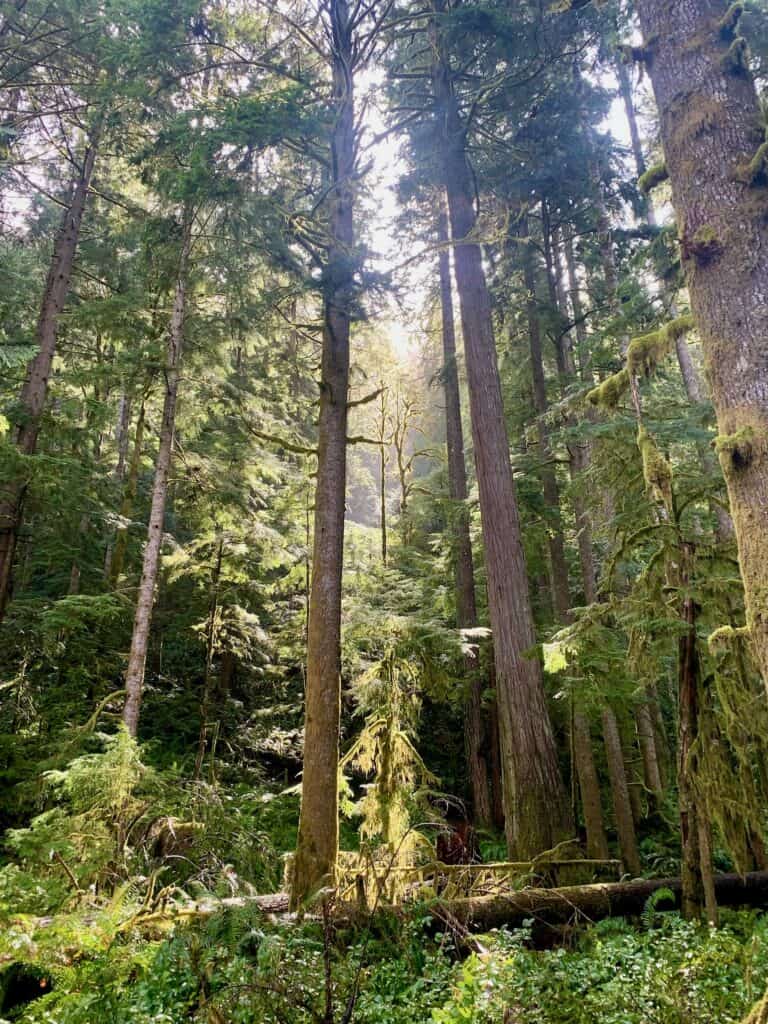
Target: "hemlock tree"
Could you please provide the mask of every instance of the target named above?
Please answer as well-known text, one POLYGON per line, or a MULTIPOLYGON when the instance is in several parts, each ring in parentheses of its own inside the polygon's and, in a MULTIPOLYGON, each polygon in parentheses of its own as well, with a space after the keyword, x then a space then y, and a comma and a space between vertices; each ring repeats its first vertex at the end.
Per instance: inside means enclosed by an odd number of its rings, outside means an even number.
POLYGON ((672 5, 653 0, 638 0, 637 7, 645 43, 637 54, 648 68, 660 116, 661 137, 677 220, 681 252, 694 317, 700 333, 719 431, 716 444, 727 485, 745 591, 747 627, 761 672, 768 689, 768 479, 768 265, 762 255, 768 244, 768 146, 766 128, 749 67, 747 44, 738 32, 742 5, 721 0, 680 0, 672 5))

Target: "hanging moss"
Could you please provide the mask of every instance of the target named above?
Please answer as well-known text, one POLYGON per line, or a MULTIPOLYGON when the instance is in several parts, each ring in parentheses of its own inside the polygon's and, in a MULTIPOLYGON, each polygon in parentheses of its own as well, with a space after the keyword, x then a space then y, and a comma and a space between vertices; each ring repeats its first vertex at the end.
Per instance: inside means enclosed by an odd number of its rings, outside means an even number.
POLYGON ((709 636, 707 640, 710 651, 714 653, 726 649, 735 642, 749 638, 749 630, 746 626, 740 627, 735 627, 728 625, 714 630, 709 636))
POLYGON ((740 20, 744 12, 744 4, 741 2, 734 2, 730 6, 723 17, 718 24, 718 30, 721 38, 728 41, 732 40, 736 37, 740 20))
POLYGON ((587 394, 588 400, 594 405, 605 410, 615 409, 624 393, 628 389, 630 382, 629 374, 626 367, 604 380, 587 394))
POLYGON ((655 331, 636 337, 631 341, 627 350, 627 369, 630 376, 649 375, 655 370, 659 363, 671 350, 677 340, 695 327, 693 317, 688 314, 670 321, 655 331))
POLYGON ((740 76, 748 74, 749 70, 748 55, 748 46, 746 41, 743 37, 737 36, 732 42, 727 51, 721 59, 721 67, 724 72, 740 76))
POLYGON ((649 194, 652 190, 665 181, 668 180, 669 176, 665 161, 660 161, 647 169, 639 178, 637 184, 640 191, 644 194, 649 194))
POLYGON ((637 442, 642 460, 643 476, 649 490, 654 497, 663 502, 668 511, 672 511, 672 470, 669 462, 659 449, 654 439, 641 423, 638 429, 637 442))

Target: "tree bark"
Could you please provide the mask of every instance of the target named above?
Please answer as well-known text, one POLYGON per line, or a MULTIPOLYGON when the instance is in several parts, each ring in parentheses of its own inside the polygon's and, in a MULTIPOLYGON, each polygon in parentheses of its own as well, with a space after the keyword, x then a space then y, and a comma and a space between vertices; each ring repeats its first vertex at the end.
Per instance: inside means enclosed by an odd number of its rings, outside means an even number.
POLYGON ((334 116, 331 141, 332 191, 330 197, 329 243, 325 276, 314 541, 309 615, 302 796, 296 854, 293 861, 292 900, 295 907, 323 885, 334 884, 338 844, 338 776, 341 687, 341 604, 346 476, 346 455, 351 307, 354 294, 352 256, 355 240, 353 209, 356 139, 352 66, 352 29, 348 0, 330 0, 334 116))
MULTIPOLYGON (((90 134, 72 190, 72 198, 62 218, 46 280, 36 332, 38 352, 29 364, 19 400, 20 414, 11 429, 12 441, 22 456, 32 456, 36 449, 57 341, 59 319, 67 297, 89 188, 93 173, 100 133, 99 121, 90 134)), ((24 475, 6 483, 0 490, 0 622, 3 617, 11 594, 13 565, 17 540, 22 521, 24 500, 28 483, 24 475)))
POLYGON ((444 54, 433 22, 436 58, 433 71, 439 145, 448 202, 467 369, 473 437, 488 578, 489 611, 493 636, 504 785, 505 825, 510 856, 529 858, 561 841, 570 826, 566 796, 559 772, 554 736, 547 709, 540 666, 530 653, 536 641, 532 618, 519 516, 510 462, 491 311, 480 246, 471 238, 476 224, 471 175, 465 148, 465 135, 444 54))
POLYGON ((169 472, 172 459, 181 359, 183 347, 187 292, 187 270, 192 237, 192 211, 187 207, 184 212, 183 235, 175 291, 174 302, 168 334, 164 375, 165 393, 148 528, 125 681, 126 698, 123 711, 123 722, 130 735, 137 736, 149 636, 162 541, 169 472))
MULTIPOLYGON (((441 246, 438 257, 443 353, 442 375, 445 403, 448 485, 450 498, 453 505, 453 536, 457 623, 460 629, 471 629, 478 625, 475 592, 473 555, 469 527, 468 492, 458 372, 449 256, 447 246, 449 235, 446 214, 441 212, 438 224, 438 240, 441 246)), ((491 823, 492 814, 490 801, 488 771, 483 751, 484 727, 482 707, 482 682, 478 658, 466 657, 465 674, 469 689, 464 721, 464 734, 473 803, 474 818, 478 825, 486 827, 491 823)))
POLYGON ((650 705, 647 700, 642 700, 636 707, 635 717, 638 740, 643 764, 643 775, 648 798, 649 807, 653 811, 657 810, 663 796, 663 789, 656 747, 656 739, 650 705))
MULTIPOLYGON (((143 399, 139 409, 135 430, 133 449, 125 488, 119 514, 123 520, 129 519, 133 512, 133 507, 138 488, 138 479, 140 470, 145 420, 145 403, 143 399)), ((128 526, 120 525, 117 530, 108 568, 108 578, 111 588, 115 587, 123 568, 128 539, 128 526)))
POLYGON ((745 590, 747 621, 758 664, 768 688, 768 468, 768 367, 765 339, 768 334, 768 263, 762 256, 768 245, 768 186, 766 176, 764 123, 736 24, 727 18, 727 0, 679 0, 674 4, 662 4, 654 0, 638 0, 637 8, 645 41, 644 53, 659 111, 661 135, 678 223, 682 259, 693 312, 700 334, 720 433, 718 448, 728 490, 745 590))
POLYGON ((589 721, 585 714, 576 710, 573 717, 574 723, 574 757, 578 776, 587 836, 587 857, 591 859, 607 859, 609 855, 607 841, 604 828, 600 787, 593 755, 589 721))
POLYGON ((641 872, 634 822, 619 731, 615 715, 611 708, 605 707, 602 713, 603 734, 612 796, 615 823, 622 857, 626 870, 635 876, 641 872))

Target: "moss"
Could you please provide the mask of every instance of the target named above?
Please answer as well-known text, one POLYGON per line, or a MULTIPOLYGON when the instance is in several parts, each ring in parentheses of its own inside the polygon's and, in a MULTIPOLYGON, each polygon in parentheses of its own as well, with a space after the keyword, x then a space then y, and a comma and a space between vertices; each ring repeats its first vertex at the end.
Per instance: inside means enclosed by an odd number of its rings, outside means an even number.
POLYGON ((739 627, 735 627, 728 625, 719 628, 712 632, 707 639, 708 647, 712 653, 728 648, 736 641, 749 639, 749 630, 747 626, 739 627))
POLYGON ((681 241, 681 252, 684 259, 694 258, 700 266, 706 266, 721 255, 723 251, 723 244, 715 228, 709 224, 702 224, 692 236, 684 235, 681 241))
POLYGON ((744 469, 752 463, 756 433, 752 426, 746 425, 731 434, 717 436, 713 442, 724 471, 744 469))
POLYGON ((691 315, 685 315, 669 322, 653 332, 636 337, 630 342, 627 352, 627 369, 630 376, 650 375, 661 361, 670 351, 678 339, 696 326, 691 315))
POLYGON ((637 442, 642 459, 643 475, 648 489, 654 497, 663 502, 668 511, 672 511, 672 470, 669 462, 659 449, 654 439, 641 424, 638 429, 637 442))
POLYGON ((606 410, 615 409, 624 393, 628 389, 630 382, 629 374, 626 367, 606 379, 588 393, 587 398, 593 405, 606 410))
POLYGON ((750 186, 765 181, 768 176, 768 138, 758 148, 753 158, 748 163, 737 166, 737 179, 750 186))
POLYGON ((659 185, 668 179, 669 175, 665 163, 662 161, 651 166, 641 175, 637 182, 639 190, 644 194, 648 194, 659 185))
POLYGON ((739 36, 734 38, 730 46, 721 59, 721 67, 724 72, 740 76, 746 75, 749 71, 748 54, 748 48, 746 40, 739 36))
POLYGON ((730 6, 723 17, 718 24, 718 31, 720 36, 725 40, 732 40, 736 37, 740 20, 744 11, 744 4, 741 2, 734 2, 730 6))
MULTIPOLYGON (((688 149, 692 140, 713 129, 719 128, 727 119, 727 113, 722 101, 718 99, 704 98, 694 93, 685 92, 671 105, 670 114, 672 121, 672 136, 670 142, 671 148, 684 154, 688 149)), ((695 164, 689 165, 683 162, 681 169, 684 173, 693 175, 698 168, 695 164)))

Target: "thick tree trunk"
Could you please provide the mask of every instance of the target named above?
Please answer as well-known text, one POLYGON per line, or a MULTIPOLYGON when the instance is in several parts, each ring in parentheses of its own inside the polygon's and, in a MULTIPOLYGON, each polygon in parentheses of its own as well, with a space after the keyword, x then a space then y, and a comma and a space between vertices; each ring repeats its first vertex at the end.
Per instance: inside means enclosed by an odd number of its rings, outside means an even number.
POLYGON ((466 358, 475 457, 487 567, 489 610, 493 636, 504 785, 506 832, 510 856, 528 858, 555 845, 569 831, 568 809, 538 661, 529 654, 536 640, 532 616, 519 517, 510 462, 489 295, 479 245, 470 240, 475 226, 472 179, 465 149, 465 137, 445 60, 437 58, 433 72, 439 137, 455 256, 455 269, 466 358))
POLYGON ((341 684, 341 590, 343 563, 350 326, 354 286, 352 256, 355 239, 353 213, 355 150, 354 98, 352 74, 352 28, 347 0, 331 0, 334 117, 331 144, 332 186, 328 252, 325 278, 314 542, 309 615, 302 796, 297 848, 293 863, 292 900, 296 906, 322 886, 334 883, 338 846, 338 775, 341 684))
POLYGON ((768 246, 768 184, 766 174, 764 123, 733 13, 726 0, 679 0, 674 4, 638 0, 637 8, 645 41, 644 52, 660 115, 661 136, 677 214, 682 257, 693 313, 700 333, 720 432, 718 447, 729 494, 745 591, 747 620, 757 660, 768 687, 768 467, 768 303, 768 263, 762 256, 768 246))
MULTIPOLYGON (((458 371, 449 256, 447 246, 449 235, 446 215, 441 213, 438 226, 438 239, 441 245, 438 260, 443 352, 443 369, 442 374, 445 404, 448 482, 449 496, 453 504, 453 529, 457 622, 460 629, 474 628, 478 625, 475 594, 473 556, 469 528, 468 493, 458 371)), ((465 672, 469 690, 464 722, 465 742, 473 803, 474 818, 478 825, 489 826, 492 817, 486 760, 483 751, 484 728, 482 706, 482 683, 478 657, 465 659, 465 672)))
POLYGON ((621 854, 626 870, 635 875, 641 872, 634 822, 619 730, 615 715, 611 708, 605 707, 602 713, 603 734, 612 796, 615 822, 621 854))
MULTIPOLYGON (((22 455, 29 456, 35 453, 56 348, 59 318, 63 309, 69 289, 84 211, 96 157, 100 128, 98 124, 92 132, 72 189, 72 198, 63 216, 48 272, 36 332, 38 351, 29 365, 18 403, 20 413, 10 432, 13 442, 22 455)), ((0 487, 0 621, 4 615, 11 592, 14 555, 22 519, 27 480, 22 477, 10 481, 0 487)))
POLYGON ((164 373, 165 393, 147 536, 137 599, 125 684, 126 697, 123 713, 123 721, 130 735, 137 736, 145 669, 156 583, 161 551, 169 473, 172 459, 181 359, 183 349, 187 291, 187 270, 192 234, 192 217, 188 207, 184 212, 183 235, 173 307, 168 335, 164 373))

